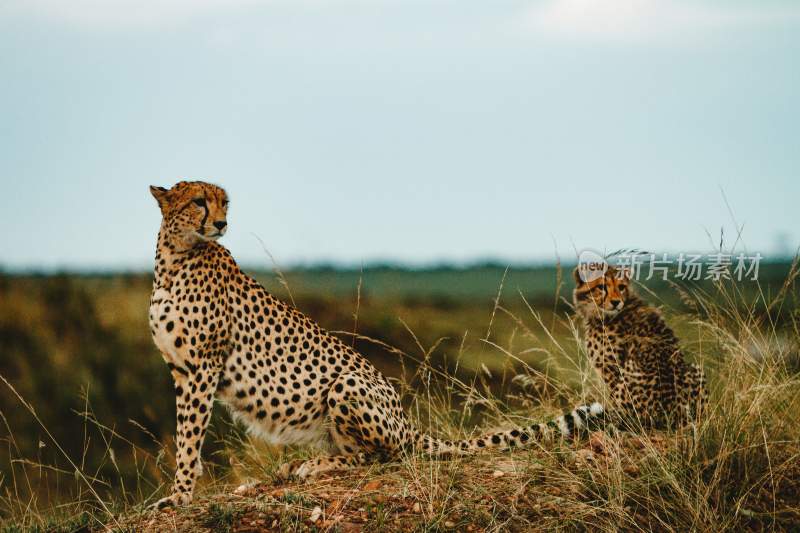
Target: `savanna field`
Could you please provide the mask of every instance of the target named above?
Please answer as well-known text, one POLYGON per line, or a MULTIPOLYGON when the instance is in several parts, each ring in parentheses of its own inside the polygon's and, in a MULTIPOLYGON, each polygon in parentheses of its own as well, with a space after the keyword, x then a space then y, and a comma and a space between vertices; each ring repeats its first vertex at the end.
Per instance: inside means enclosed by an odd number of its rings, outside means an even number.
MULTIPOLYGON (((203 451, 205 473, 190 507, 156 513, 145 508, 168 491, 174 469, 174 396, 169 372, 151 340, 146 319, 152 279, 149 274, 0 275, 0 515, 3 531, 523 531, 540 530, 615 531, 800 530, 800 298, 797 261, 762 265, 758 282, 682 283, 642 281, 637 290, 647 302, 661 307, 691 361, 704 365, 711 393, 709 413, 700 423, 677 431, 610 435, 599 432, 577 442, 544 442, 524 450, 436 460, 414 455, 393 463, 358 468, 305 481, 278 481, 274 472, 284 461, 314 455, 315 450, 272 447, 249 436, 222 408, 216 408, 203 451)), ((376 266, 359 270, 320 268, 254 273, 267 288, 352 344, 393 380, 417 426, 446 438, 464 438, 491 429, 544 420, 584 402, 603 399, 603 391, 581 348, 579 329, 570 312, 572 281, 569 269, 550 266, 520 268, 491 265, 413 270, 376 266)))

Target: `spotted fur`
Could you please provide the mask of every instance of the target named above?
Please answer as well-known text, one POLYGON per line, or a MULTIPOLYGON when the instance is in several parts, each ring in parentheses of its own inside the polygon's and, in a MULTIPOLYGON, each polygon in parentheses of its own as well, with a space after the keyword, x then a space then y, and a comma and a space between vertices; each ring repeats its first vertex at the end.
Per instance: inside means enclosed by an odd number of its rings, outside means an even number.
POLYGON ((550 436, 570 436, 601 423, 605 414, 599 404, 580 407, 548 423, 515 428, 463 441, 441 440, 417 431, 403 412, 399 396, 386 378, 365 358, 290 305, 279 301, 239 268, 228 250, 216 242, 226 231, 227 195, 221 187, 201 182, 180 182, 170 189, 150 188, 162 211, 149 318, 151 334, 174 378, 177 408, 176 471, 172 493, 156 503, 158 507, 189 503, 196 480, 202 472, 200 454, 215 398, 221 401, 254 432, 272 443, 301 445, 329 441, 338 454, 284 465, 282 474, 304 477, 377 459, 390 459, 409 449, 435 454, 468 453, 484 449, 519 447, 550 436))
POLYGON ((611 267, 602 275, 584 282, 576 268, 574 275, 576 285, 573 295, 575 309, 583 324, 587 352, 592 365, 608 389, 611 405, 607 405, 610 419, 617 419, 618 423, 640 427, 660 427, 685 423, 700 415, 706 402, 706 386, 703 371, 696 365, 686 363, 678 341, 658 310, 645 304, 633 290, 629 270, 611 267))

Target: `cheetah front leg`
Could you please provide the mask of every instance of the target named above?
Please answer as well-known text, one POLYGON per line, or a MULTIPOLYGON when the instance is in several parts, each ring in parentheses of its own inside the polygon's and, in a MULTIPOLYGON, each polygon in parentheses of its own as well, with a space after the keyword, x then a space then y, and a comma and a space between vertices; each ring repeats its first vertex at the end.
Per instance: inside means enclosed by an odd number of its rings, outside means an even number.
POLYGON ((158 501, 154 506, 159 509, 167 507, 184 505, 191 502, 195 483, 202 470, 200 453, 212 410, 214 396, 221 370, 205 362, 194 368, 194 372, 185 374, 174 371, 177 414, 176 443, 176 469, 173 487, 170 495, 158 501))

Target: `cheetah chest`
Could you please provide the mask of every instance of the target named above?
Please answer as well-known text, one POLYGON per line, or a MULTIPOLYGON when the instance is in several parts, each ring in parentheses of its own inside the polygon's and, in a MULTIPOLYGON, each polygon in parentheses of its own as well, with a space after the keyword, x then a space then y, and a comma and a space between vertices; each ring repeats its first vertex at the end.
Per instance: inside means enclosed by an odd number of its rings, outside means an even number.
POLYGON ((177 365, 182 361, 180 346, 175 346, 178 339, 176 324, 178 319, 177 309, 172 300, 170 292, 162 287, 153 291, 151 298, 149 312, 149 320, 151 335, 156 346, 160 351, 167 362, 177 365))
POLYGON ((586 343, 587 354, 594 369, 599 378, 609 386, 616 387, 622 378, 623 369, 620 364, 619 356, 623 350, 622 346, 601 334, 590 336, 586 343))

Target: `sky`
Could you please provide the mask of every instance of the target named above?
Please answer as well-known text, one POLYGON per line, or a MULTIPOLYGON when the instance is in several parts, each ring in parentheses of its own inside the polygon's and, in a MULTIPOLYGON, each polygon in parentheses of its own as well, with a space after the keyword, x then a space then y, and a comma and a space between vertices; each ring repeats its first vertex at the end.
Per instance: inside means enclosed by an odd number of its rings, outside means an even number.
POLYGON ((581 250, 713 251, 723 235, 726 246, 772 256, 794 252, 800 244, 800 67, 800 3, 765 0, 529 0, 6 0, 0 4, 0 182, 2 189, 0 269, 151 269, 160 214, 147 186, 169 186, 182 179, 203 179, 224 186, 230 195, 229 230, 223 241, 244 264, 271 266, 266 249, 280 265, 323 262, 354 264, 393 260, 411 265, 493 259, 510 262, 570 260, 581 250))

